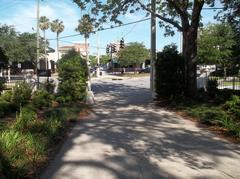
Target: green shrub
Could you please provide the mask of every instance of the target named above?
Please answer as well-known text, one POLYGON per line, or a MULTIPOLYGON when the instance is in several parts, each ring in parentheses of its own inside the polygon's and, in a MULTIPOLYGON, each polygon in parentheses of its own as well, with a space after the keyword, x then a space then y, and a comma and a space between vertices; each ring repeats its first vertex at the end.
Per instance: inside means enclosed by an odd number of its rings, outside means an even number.
POLYGON ((240 121, 240 97, 235 95, 233 95, 231 99, 224 104, 224 109, 225 109, 237 119, 240 121))
POLYGON ((37 165, 36 167, 35 162, 41 160, 42 157, 44 152, 45 148, 43 144, 39 143, 39 140, 31 134, 29 133, 23 133, 18 131, 14 129, 7 129, 0 134, 0 144, 1 142, 0 150, 1 150, 3 154, 5 159, 11 164, 11 168, 13 168, 17 178, 21 176, 23 178, 24 178, 28 175, 27 171, 33 170, 36 171, 37 169, 37 165))
POLYGON ((235 136, 240 137, 240 126, 233 120, 229 118, 225 117, 221 120, 221 121, 220 125, 225 128, 228 129, 229 133, 235 136))
POLYGON ((158 95, 159 96, 163 97, 167 97, 179 95, 183 94, 184 88, 184 58, 178 53, 177 48, 174 44, 169 46, 165 46, 162 52, 158 53, 157 57, 156 66, 156 91, 158 95))
POLYGON ((25 106, 27 107, 21 107, 23 108, 20 107, 19 115, 18 113, 16 116, 16 120, 14 124, 13 125, 14 128, 18 130, 23 131, 28 130, 28 125, 32 122, 37 119, 37 114, 35 110, 30 106, 25 106))
POLYGON ((5 86, 5 82, 6 82, 5 78, 0 77, 0 93, 4 90, 5 86))
POLYGON ((0 103, 0 118, 5 116, 7 114, 11 112, 17 111, 16 110, 17 108, 15 104, 12 103, 7 101, 1 100, 0 103))
POLYGON ((223 113, 225 112, 220 109, 222 108, 216 107, 203 106, 205 105, 202 106, 190 107, 187 109, 187 113, 194 117, 196 117, 200 119, 203 123, 212 124, 219 124, 222 119, 227 117, 226 113, 223 113))
POLYGON ((56 85, 54 84, 54 80, 50 79, 51 80, 47 80, 44 84, 44 89, 48 92, 52 94, 54 93, 54 90, 56 85))
POLYGON ((46 91, 44 90, 38 90, 36 91, 35 91, 33 95, 32 100, 33 105, 37 108, 47 107, 51 106, 51 103, 54 98, 55 97, 46 91))
POLYGON ((217 90, 218 83, 216 79, 209 79, 207 83, 207 91, 210 97, 215 97, 216 93, 217 95, 218 88, 217 90))
POLYGON ((69 96, 58 96, 56 99, 57 102, 61 104, 72 102, 71 101, 72 98, 69 96))
POLYGON ((11 102, 12 95, 12 91, 7 91, 1 95, 0 98, 5 101, 11 102))
POLYGON ((29 86, 26 82, 22 82, 18 84, 13 88, 12 102, 17 104, 19 106, 25 104, 29 101, 31 97, 31 93, 32 91, 30 85, 29 86))
POLYGON ((87 68, 86 61, 80 57, 77 53, 70 52, 71 54, 65 56, 60 60, 58 65, 59 79, 60 80, 59 87, 58 91, 60 96, 62 96, 68 100, 66 101, 76 101, 85 99, 86 93, 86 89, 87 83, 86 85, 87 77, 87 68))

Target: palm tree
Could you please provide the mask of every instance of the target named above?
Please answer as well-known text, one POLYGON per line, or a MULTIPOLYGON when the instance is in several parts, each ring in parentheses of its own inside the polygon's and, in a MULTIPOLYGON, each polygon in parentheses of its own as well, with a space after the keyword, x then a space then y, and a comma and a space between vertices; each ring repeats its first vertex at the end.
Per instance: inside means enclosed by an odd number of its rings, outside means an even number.
POLYGON ((46 68, 48 69, 48 63, 47 59, 46 55, 47 57, 46 48, 46 37, 45 33, 47 29, 49 29, 50 24, 49 19, 45 16, 41 16, 39 20, 39 28, 43 31, 44 39, 44 50, 46 61, 45 60, 46 64, 46 68))
POLYGON ((88 49, 87 40, 92 32, 93 32, 93 24, 91 19, 89 15, 85 14, 78 22, 79 22, 78 26, 75 30, 80 33, 80 34, 84 36, 85 42, 86 58, 88 69, 88 91, 91 91, 90 78, 90 71, 88 63, 89 61, 88 49))
POLYGON ((75 30, 80 33, 80 34, 84 36, 85 42, 86 57, 88 61, 88 53, 87 40, 92 32, 93 32, 93 26, 92 21, 90 17, 90 16, 85 14, 78 22, 79 23, 78 26, 75 30))
POLYGON ((54 20, 51 24, 51 30, 52 32, 56 32, 57 38, 57 57, 59 61, 59 34, 64 31, 64 28, 63 21, 59 21, 59 19, 54 20))

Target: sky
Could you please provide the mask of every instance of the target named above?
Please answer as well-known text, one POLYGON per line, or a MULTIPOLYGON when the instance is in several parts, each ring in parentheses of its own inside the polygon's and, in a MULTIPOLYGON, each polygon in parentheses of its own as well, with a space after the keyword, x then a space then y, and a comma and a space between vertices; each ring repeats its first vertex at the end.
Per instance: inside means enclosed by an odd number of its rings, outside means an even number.
MULTIPOLYGON (((100 50, 100 54, 105 54, 106 45, 109 43, 119 41, 123 36, 125 43, 134 42, 140 42, 144 44, 147 48, 150 48, 150 20, 127 26, 112 29, 96 33, 91 35, 89 39, 90 49, 90 54, 97 54, 97 44, 99 44, 100 50)), ((36 32, 36 8, 37 0, 0 0, 0 24, 13 25, 18 32, 36 32)), ((75 30, 78 24, 78 20, 81 18, 81 14, 83 14, 76 4, 71 1, 73 0, 45 0, 40 2, 40 16, 47 16, 51 21, 57 19, 62 20, 65 27, 64 31, 59 36, 66 36, 76 34, 78 33, 75 30)), ((157 27, 157 50, 159 51, 166 45, 173 43, 177 44, 179 47, 181 43, 181 35, 178 31, 173 37, 164 37, 164 28, 157 27)), ((214 17, 217 12, 212 10, 202 10, 202 17, 203 15, 202 21, 204 25, 215 22, 214 17)), ((124 23, 134 22, 135 21, 144 19, 144 14, 139 14, 127 14, 121 18, 124 23)), ((79 35, 74 37, 62 39, 60 42, 60 46, 66 45, 70 45, 75 42, 84 42, 83 37, 79 35)), ((56 48, 56 34, 49 29, 46 33, 47 39, 54 39, 49 41, 52 48, 56 48)), ((110 27, 114 23, 109 23, 104 25, 104 27, 110 27)))

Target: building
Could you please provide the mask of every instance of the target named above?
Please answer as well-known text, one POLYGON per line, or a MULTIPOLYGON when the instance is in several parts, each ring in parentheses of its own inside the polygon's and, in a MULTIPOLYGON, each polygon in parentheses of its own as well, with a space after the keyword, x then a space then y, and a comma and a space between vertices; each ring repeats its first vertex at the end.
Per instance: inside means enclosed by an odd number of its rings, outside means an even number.
MULTIPOLYGON (((82 57, 85 57, 86 55, 86 48, 85 43, 79 42, 77 42, 72 45, 68 45, 62 46, 59 47, 59 58, 60 58, 64 55, 68 53, 68 51, 72 50, 73 49, 80 54, 81 54, 82 57)), ((48 68, 54 70, 58 59, 57 50, 55 50, 55 52, 48 53, 47 57, 48 61, 48 68)), ((44 66, 43 64, 42 66, 44 66)), ((88 45, 89 47, 89 44, 88 45)))
MULTIPOLYGON (((63 46, 62 46, 59 48, 59 52, 61 56, 67 53, 68 51, 73 49, 77 52, 80 52, 78 53, 82 55, 80 56, 86 56, 86 48, 85 43, 74 43, 73 45, 63 46)), ((88 45, 89 47, 89 44, 88 45)))

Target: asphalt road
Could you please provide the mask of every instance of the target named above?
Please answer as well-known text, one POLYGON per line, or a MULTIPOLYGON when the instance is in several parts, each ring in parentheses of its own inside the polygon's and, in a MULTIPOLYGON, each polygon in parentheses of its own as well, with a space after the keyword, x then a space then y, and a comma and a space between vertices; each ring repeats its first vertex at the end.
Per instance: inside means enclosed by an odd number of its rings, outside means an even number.
POLYGON ((118 80, 104 79, 94 79, 92 89, 94 90, 96 103, 93 107, 94 113, 87 119, 76 125, 68 139, 65 142, 60 151, 43 174, 41 178, 68 179, 150 179, 173 178, 184 178, 196 179, 205 178, 210 179, 233 178, 240 178, 240 147, 230 143, 218 137, 205 129, 200 128, 194 123, 177 116, 170 112, 158 108, 153 105, 149 88, 149 77, 118 80))

